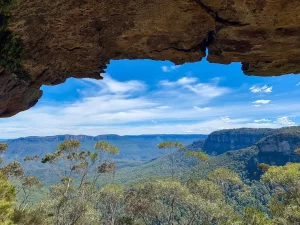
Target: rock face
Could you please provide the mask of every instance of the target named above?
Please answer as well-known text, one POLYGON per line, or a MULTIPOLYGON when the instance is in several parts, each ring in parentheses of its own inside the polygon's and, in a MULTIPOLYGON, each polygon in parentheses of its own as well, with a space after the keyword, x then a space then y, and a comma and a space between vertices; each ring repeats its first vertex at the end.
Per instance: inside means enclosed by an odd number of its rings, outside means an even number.
POLYGON ((204 151, 210 154, 221 154, 228 151, 233 150, 237 150, 249 147, 255 144, 275 130, 269 129, 258 129, 242 128, 240 129, 232 129, 217 131, 210 134, 206 140, 203 147, 204 151))
POLYGON ((23 43, 25 54, 22 62, 24 67, 31 75, 31 81, 25 84, 20 81, 15 81, 15 76, 11 75, 6 81, 0 83, 0 97, 3 101, 0 106, 0 117, 11 116, 34 105, 41 95, 38 90, 43 84, 54 85, 65 81, 68 77, 101 79, 99 73, 103 71, 111 59, 139 59, 170 60, 177 64, 199 61, 204 57, 207 49, 209 62, 228 64, 232 62, 243 62, 243 72, 250 75, 280 75, 290 73, 300 73, 300 43, 299 39, 300 31, 300 2, 296 0, 185 0, 87 0, 19 0, 17 5, 12 9, 13 20, 10 24, 10 28, 23 43), (18 84, 9 90, 4 90, 6 84, 9 80, 18 84), (7 94, 12 97, 6 99, 7 94))
POLYGON ((289 127, 277 129, 259 129, 249 128, 231 129, 216 131, 210 134, 205 141, 203 145, 203 150, 210 154, 221 154, 228 151, 233 150, 238 150, 246 148, 253 146, 257 147, 259 154, 279 153, 285 155, 289 155, 289 156, 294 154, 295 149, 300 148, 300 126, 292 126, 294 127, 289 127))
POLYGON ((30 107, 35 105, 38 100, 42 95, 42 91, 39 90, 39 88, 32 87, 26 82, 19 79, 16 75, 7 73, 5 70, 0 68, 0 115, 3 117, 12 115, 14 113, 28 109, 30 107))
POLYGON ((261 153, 267 153, 271 152, 282 153, 286 155, 290 155, 294 153, 295 149, 300 147, 300 130, 299 132, 291 133, 281 133, 269 136, 263 139, 257 144, 258 148, 261 153))

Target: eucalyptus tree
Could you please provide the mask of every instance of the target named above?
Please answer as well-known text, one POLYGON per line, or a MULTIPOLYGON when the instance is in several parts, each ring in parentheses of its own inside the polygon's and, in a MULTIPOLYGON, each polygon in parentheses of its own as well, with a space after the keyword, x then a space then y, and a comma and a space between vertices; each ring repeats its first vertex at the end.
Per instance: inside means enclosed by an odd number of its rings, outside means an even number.
POLYGON ((242 219, 242 225, 275 225, 275 223, 265 214, 253 207, 246 207, 244 211, 244 213, 242 219))
POLYGON ((124 190, 120 185, 112 184, 108 184, 100 188, 98 205, 102 214, 102 221, 106 224, 115 225, 117 222, 118 217, 120 217, 120 216, 124 202, 124 190))
POLYGON ((226 168, 219 168, 213 171, 208 174, 208 179, 217 184, 222 190, 225 195, 228 196, 231 190, 232 190, 236 187, 244 186, 244 184, 238 174, 226 168))
POLYGON ((5 143, 1 143, 0 141, 0 165, 3 161, 2 155, 6 152, 6 151, 8 147, 9 146, 5 143))
POLYGON ((174 179, 160 179, 139 184, 134 187, 127 195, 125 199, 125 211, 134 218, 137 224, 152 225, 171 225, 175 224, 194 225, 198 224, 202 225, 211 224, 232 224, 231 222, 237 220, 233 208, 226 204, 223 194, 219 186, 212 182, 203 180, 197 181, 191 181, 186 184, 174 179))
POLYGON ((164 142, 161 142, 158 146, 159 149, 164 150, 167 155, 167 156, 171 163, 171 174, 172 178, 174 178, 175 172, 174 168, 175 158, 176 155, 173 153, 177 150, 181 150, 185 149, 185 146, 181 143, 179 142, 168 141, 164 142))
MULTIPOLYGON (((36 190, 37 189, 41 189, 43 185, 41 181, 35 177, 33 176, 26 176, 25 173, 24 169, 21 163, 17 161, 12 161, 7 164, 1 168, 0 169, 3 175, 7 178, 10 183, 15 184, 15 187, 18 201, 16 205, 15 213, 22 212, 26 210, 29 204, 32 204, 33 200, 31 198, 36 190)), ((8 146, 8 145, 4 143, 0 143, 0 155, 2 152, 2 154, 7 150, 8 146)), ((38 156, 30 157, 29 156, 24 159, 24 161, 29 161, 36 160, 38 156)), ((0 158, 1 162, 2 162, 1 156, 0 158)))
POLYGON ((183 219, 180 211, 180 207, 183 203, 188 195, 188 189, 178 181, 173 179, 165 179, 161 180, 156 180, 143 183, 137 185, 127 194, 126 199, 126 203, 125 210, 128 214, 133 216, 138 224, 156 225, 157 224, 163 225, 178 224, 179 221, 183 219))
POLYGON ((9 184, 7 179, 0 171, 0 224, 3 225, 13 225, 12 220, 11 221, 14 211, 14 203, 16 195, 15 187, 13 185, 9 184))
POLYGON ((46 154, 42 159, 42 163, 48 163, 54 166, 60 178, 60 183, 52 186, 50 192, 49 210, 51 211, 53 224, 57 225, 90 224, 100 223, 100 212, 97 206, 97 201, 99 198, 99 194, 97 191, 98 181, 101 174, 108 173, 114 173, 116 168, 115 164, 113 161, 113 156, 119 153, 119 149, 116 147, 105 141, 100 141, 96 143, 93 151, 81 149, 81 143, 77 140, 66 140, 58 145, 57 150, 52 154, 46 154))
POLYGON ((197 170, 199 176, 200 170, 201 162, 206 161, 210 160, 209 159, 209 155, 205 154, 207 153, 196 151, 186 151, 185 154, 187 156, 192 157, 196 159, 197 159, 198 163, 197 164, 197 170))
POLYGON ((234 224, 233 222, 237 220, 237 216, 235 213, 233 208, 226 203, 225 198, 221 189, 218 185, 210 181, 206 180, 192 180, 187 183, 187 185, 190 194, 186 202, 186 212, 188 220, 185 224, 189 225, 196 224, 234 224))

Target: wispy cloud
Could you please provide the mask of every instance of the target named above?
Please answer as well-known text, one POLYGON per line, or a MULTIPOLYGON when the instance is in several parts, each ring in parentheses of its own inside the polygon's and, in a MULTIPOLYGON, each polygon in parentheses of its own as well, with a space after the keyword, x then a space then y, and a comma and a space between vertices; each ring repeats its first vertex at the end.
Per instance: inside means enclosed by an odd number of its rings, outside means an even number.
POLYGON ((254 86, 256 85, 252 86, 249 90, 253 93, 271 93, 273 91, 273 87, 272 86, 268 86, 266 85, 259 87, 261 86, 254 86))
POLYGON ((232 121, 229 116, 223 116, 225 117, 220 117, 220 118, 223 122, 228 123, 232 121))
POLYGON ((213 98, 216 97, 223 95, 229 92, 229 88, 221 87, 219 86, 215 83, 203 83, 199 82, 197 78, 193 77, 184 77, 174 81, 164 80, 160 82, 160 85, 171 88, 174 87, 179 87, 185 89, 186 89, 203 97, 213 98))
POLYGON ((171 66, 163 66, 161 67, 163 72, 171 72, 176 70, 181 66, 179 65, 175 65, 171 66))
POLYGON ((166 80, 159 81, 161 82, 159 83, 163 86, 173 87, 176 86, 183 86, 193 84, 197 82, 198 80, 197 78, 193 77, 183 77, 179 79, 178 80, 173 82, 166 80))
POLYGON ((260 99, 262 100, 257 100, 253 102, 251 103, 253 103, 255 107, 260 107, 260 105, 265 105, 270 103, 271 101, 272 100, 268 100, 260 99))
POLYGON ((263 119, 254 120, 255 123, 267 123, 271 122, 271 120, 263 118, 263 119))
POLYGON ((201 108, 201 107, 194 106, 193 108, 200 112, 208 111, 212 109, 209 107, 205 107, 201 108))
POLYGON ((296 86, 300 86, 300 82, 296 84, 296 86))
POLYGON ((275 122, 274 123, 284 126, 293 126, 297 124, 293 121, 287 116, 282 116, 284 117, 277 118, 275 122))
POLYGON ((98 81, 88 79, 76 81, 85 83, 78 92, 80 96, 73 102, 46 105, 41 102, 35 107, 14 117, 0 120, 0 138, 11 138, 32 135, 36 135, 79 134, 95 135, 111 133, 122 134, 185 133, 208 133, 218 129, 227 128, 250 127, 267 127, 274 128, 293 125, 297 124, 296 119, 290 119, 300 117, 300 105, 290 101, 273 101, 277 104, 269 104, 271 100, 258 99, 251 104, 259 106, 264 105, 264 107, 249 107, 249 94, 248 88, 244 89, 248 93, 245 100, 241 102, 235 100, 240 93, 235 89, 220 86, 215 79, 206 79, 206 82, 200 82, 198 78, 191 76, 186 76, 172 80, 157 80, 153 86, 143 81, 133 80, 119 81, 104 73, 104 80, 98 81), (261 119, 261 115, 267 118, 261 119))
POLYGON ((84 79, 84 80, 97 85, 99 88, 100 86, 100 92, 101 94, 112 93, 125 93, 134 92, 145 91, 147 86, 143 82, 135 80, 126 81, 124 82, 120 82, 114 79, 113 80, 109 74, 102 74, 102 75, 104 78, 103 82, 92 79, 84 79))

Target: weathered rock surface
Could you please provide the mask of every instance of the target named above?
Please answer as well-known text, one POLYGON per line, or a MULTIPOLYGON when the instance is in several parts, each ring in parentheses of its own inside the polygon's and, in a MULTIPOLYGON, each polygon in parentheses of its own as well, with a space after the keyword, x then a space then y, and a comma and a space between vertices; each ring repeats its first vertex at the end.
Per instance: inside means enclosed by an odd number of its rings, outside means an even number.
POLYGON ((267 137, 263 139, 257 144, 258 148, 261 153, 267 153, 271 152, 282 153, 286 155, 289 155, 294 154, 295 149, 299 148, 300 146, 300 131, 296 131, 298 132, 290 133, 280 133, 273 135, 267 137))
POLYGON ((212 154, 221 154, 228 151, 233 150, 237 150, 246 148, 251 146, 255 144, 265 137, 275 131, 272 129, 258 129, 244 128, 239 129, 230 129, 217 131, 213 132, 209 135, 205 141, 203 148, 207 153, 212 154))
POLYGON ((170 60, 177 64, 199 61, 205 56, 206 49, 208 49, 208 61, 217 63, 243 62, 243 72, 250 75, 280 75, 290 73, 300 73, 300 2, 296 0, 180 0, 45 0, 19 0, 19 4, 13 9, 13 20, 9 27, 23 42, 25 53, 23 64, 26 70, 30 72, 32 76, 31 82, 25 84, 21 81, 16 81, 14 75, 4 78, 0 74, 0 94, 2 101, 0 105, 0 117, 11 116, 34 105, 40 96, 38 90, 43 84, 54 85, 63 82, 69 77, 83 78, 87 77, 100 79, 99 73, 103 71, 111 59, 139 59, 170 60), (6 84, 11 81, 16 84, 11 89, 7 89, 6 84))

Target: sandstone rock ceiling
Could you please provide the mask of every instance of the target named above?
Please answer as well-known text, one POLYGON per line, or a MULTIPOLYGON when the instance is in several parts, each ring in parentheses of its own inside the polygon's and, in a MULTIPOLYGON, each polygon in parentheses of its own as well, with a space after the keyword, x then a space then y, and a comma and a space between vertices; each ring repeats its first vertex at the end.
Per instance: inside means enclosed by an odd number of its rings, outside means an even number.
POLYGON ((242 62, 242 69, 245 74, 265 76, 299 73, 300 69, 300 1, 296 0, 41 0, 20 0, 13 10, 13 20, 10 24, 10 28, 22 41, 25 53, 22 63, 24 67, 31 75, 31 82, 26 82, 0 68, 0 117, 11 116, 33 106, 42 95, 40 88, 43 84, 48 85, 54 85, 64 82, 68 77, 100 79, 99 73, 103 71, 111 59, 140 59, 169 60, 177 64, 200 61, 208 48, 208 60, 213 63, 228 64, 232 62, 242 62))

